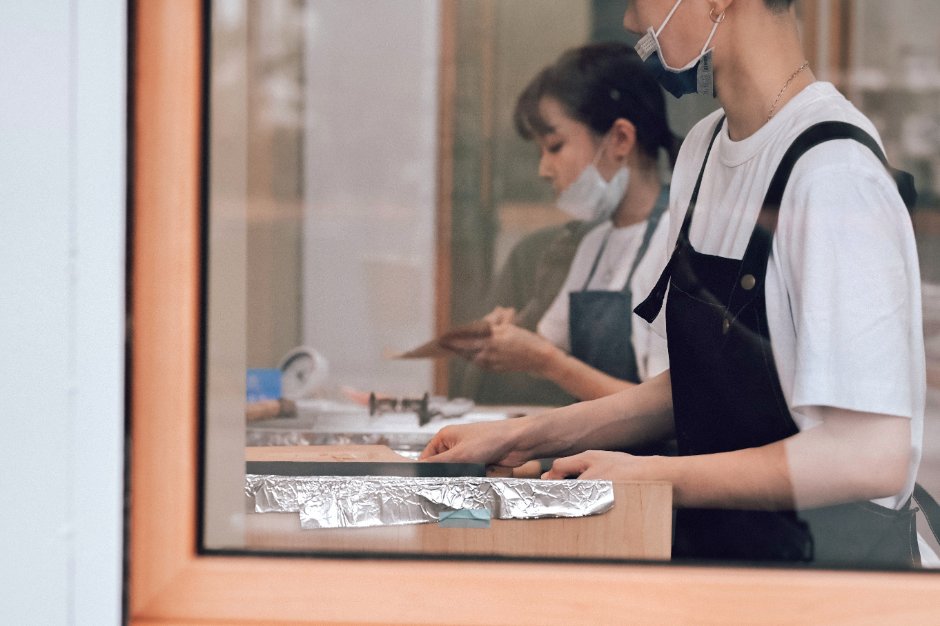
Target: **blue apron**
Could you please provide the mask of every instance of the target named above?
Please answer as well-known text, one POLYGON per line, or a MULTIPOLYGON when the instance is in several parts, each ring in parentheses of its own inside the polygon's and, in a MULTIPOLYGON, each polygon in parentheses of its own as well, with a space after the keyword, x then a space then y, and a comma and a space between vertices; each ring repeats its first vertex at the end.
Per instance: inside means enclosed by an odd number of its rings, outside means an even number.
POLYGON ((648 250, 649 244, 667 204, 668 190, 664 188, 650 214, 642 240, 623 288, 619 291, 603 291, 587 289, 597 269, 613 229, 606 234, 582 289, 569 293, 569 336, 572 356, 613 377, 635 383, 640 382, 636 355, 632 342, 632 330, 633 300, 630 284, 636 269, 648 250))
MULTIPOLYGON (((765 210, 754 230, 742 260, 699 253, 689 241, 690 226, 708 157, 724 119, 716 127, 690 201, 672 257, 649 298, 637 307, 636 313, 651 322, 661 311, 667 286, 666 317, 675 427, 680 455, 711 454, 762 446, 798 433, 781 388, 770 343, 763 283, 772 243, 776 212, 797 153, 787 154, 773 179, 763 204, 765 210)), ((802 511, 768 511, 713 509, 681 509, 677 511, 673 554, 674 558, 788 561, 808 561, 829 565, 908 567, 919 564, 914 513, 908 505, 898 512, 866 501, 802 511)))

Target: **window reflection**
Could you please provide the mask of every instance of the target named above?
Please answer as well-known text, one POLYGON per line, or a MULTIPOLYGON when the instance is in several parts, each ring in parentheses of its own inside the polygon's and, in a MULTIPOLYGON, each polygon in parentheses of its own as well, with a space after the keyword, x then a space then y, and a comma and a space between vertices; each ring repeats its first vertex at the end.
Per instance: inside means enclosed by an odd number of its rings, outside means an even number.
MULTIPOLYGON (((533 230, 564 223, 548 186, 537 180, 537 155, 512 127, 514 98, 536 72, 566 49, 593 39, 628 38, 607 23, 625 3, 601 0, 544 4, 538 0, 378 3, 366 1, 216 0, 212 5, 210 241, 215 241, 209 276, 209 412, 210 438, 225 438, 240 451, 243 442, 269 445, 384 444, 413 459, 427 437, 418 419, 386 425, 369 413, 370 392, 378 414, 402 414, 402 399, 428 398, 434 409, 457 419, 479 408, 457 402, 465 365, 458 359, 443 367, 428 360, 389 360, 386 356, 421 344, 441 331, 477 319, 487 294, 514 245, 533 230), (247 432, 234 427, 247 369, 278 369, 286 355, 301 345, 318 353, 321 377, 298 398, 296 416, 249 422, 247 432), (212 400, 226 394, 239 402, 212 400)), ((940 365, 940 221, 934 218, 940 205, 940 53, 931 30, 940 9, 928 0, 905 0, 908 9, 869 0, 854 3, 842 31, 849 43, 845 60, 833 65, 829 76, 877 126, 891 162, 915 174, 921 199, 915 222, 922 271, 928 386, 921 483, 940 494, 940 365)), ((355 537, 306 543, 302 538, 267 545, 249 516, 244 548, 391 551, 381 538, 358 543, 355 537)), ((669 99, 673 129, 682 134, 716 106, 712 99, 669 99)), ((240 532, 218 534, 220 547, 242 547, 240 532)), ((208 503, 224 473, 209 471, 208 503)), ((447 550, 446 543, 410 545, 412 550, 447 550)), ((530 407, 512 407, 492 413, 504 416, 532 411, 530 407)), ((229 467, 239 467, 238 455, 228 457, 229 467)))

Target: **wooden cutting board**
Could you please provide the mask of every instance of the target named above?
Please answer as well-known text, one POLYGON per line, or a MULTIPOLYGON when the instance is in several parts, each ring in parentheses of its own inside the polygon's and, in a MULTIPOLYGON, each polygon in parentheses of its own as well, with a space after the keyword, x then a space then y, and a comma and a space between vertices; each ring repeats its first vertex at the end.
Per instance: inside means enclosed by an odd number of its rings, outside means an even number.
POLYGON ((396 453, 386 446, 382 445, 327 445, 323 446, 274 446, 246 447, 245 461, 333 462, 352 461, 413 462, 413 460, 396 453))

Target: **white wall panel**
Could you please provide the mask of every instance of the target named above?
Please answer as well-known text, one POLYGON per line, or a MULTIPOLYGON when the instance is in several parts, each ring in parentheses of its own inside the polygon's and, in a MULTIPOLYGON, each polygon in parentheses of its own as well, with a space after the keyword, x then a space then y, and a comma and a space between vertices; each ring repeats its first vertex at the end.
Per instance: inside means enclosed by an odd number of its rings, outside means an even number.
POLYGON ((126 25, 124 2, 47 2, 0 2, 0 83, 5 93, 0 101, 0 292, 0 403, 3 431, 0 441, 0 492, 5 497, 0 519, 3 558, 0 564, 0 616, 9 624, 118 623, 120 619, 123 429, 124 185, 126 25))

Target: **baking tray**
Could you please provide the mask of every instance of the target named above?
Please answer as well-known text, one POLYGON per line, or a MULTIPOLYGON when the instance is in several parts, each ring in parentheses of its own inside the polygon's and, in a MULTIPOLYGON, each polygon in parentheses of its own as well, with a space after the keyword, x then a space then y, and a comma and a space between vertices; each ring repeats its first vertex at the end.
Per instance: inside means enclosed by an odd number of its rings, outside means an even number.
POLYGON ((246 465, 246 474, 257 475, 300 476, 386 476, 439 478, 462 477, 485 477, 485 465, 473 463, 400 462, 375 462, 353 461, 324 462, 320 461, 248 461, 246 465))

